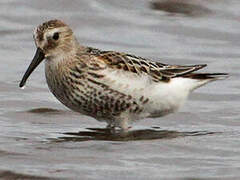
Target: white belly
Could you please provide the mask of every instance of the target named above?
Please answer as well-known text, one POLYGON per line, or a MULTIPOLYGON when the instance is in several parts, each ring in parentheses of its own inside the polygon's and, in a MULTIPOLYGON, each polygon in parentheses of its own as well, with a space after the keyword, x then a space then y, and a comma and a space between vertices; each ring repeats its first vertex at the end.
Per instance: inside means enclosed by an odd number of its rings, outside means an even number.
POLYGON ((144 104, 144 111, 140 114, 134 117, 131 117, 131 119, 135 120, 147 117, 158 117, 166 115, 173 112, 177 111, 182 104, 183 104, 187 97, 194 83, 196 83, 195 80, 190 79, 186 78, 174 78, 169 81, 171 82, 156 82, 152 81, 149 76, 144 74, 141 76, 131 73, 121 71, 113 70, 111 71, 107 70, 106 72, 102 72, 107 76, 102 80, 114 89, 126 94, 130 94, 132 96, 136 99, 138 99, 142 96, 149 99, 148 103, 144 104))

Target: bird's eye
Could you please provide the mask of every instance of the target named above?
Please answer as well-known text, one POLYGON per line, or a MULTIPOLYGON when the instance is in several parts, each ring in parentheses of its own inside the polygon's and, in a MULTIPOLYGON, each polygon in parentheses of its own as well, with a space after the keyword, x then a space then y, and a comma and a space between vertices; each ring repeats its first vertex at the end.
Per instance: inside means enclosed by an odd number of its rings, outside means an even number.
POLYGON ((58 40, 59 38, 59 34, 60 33, 56 32, 54 33, 52 38, 55 40, 58 40))

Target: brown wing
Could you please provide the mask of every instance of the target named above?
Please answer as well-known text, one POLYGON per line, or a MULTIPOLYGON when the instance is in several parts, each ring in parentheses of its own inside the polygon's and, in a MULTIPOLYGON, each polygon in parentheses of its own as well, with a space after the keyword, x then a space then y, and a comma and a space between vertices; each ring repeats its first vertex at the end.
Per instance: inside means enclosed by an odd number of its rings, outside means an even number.
POLYGON ((145 73, 152 77, 154 81, 164 81, 168 82, 171 78, 182 76, 198 70, 206 66, 206 64, 198 65, 183 66, 177 65, 170 65, 152 61, 144 58, 128 54, 111 51, 102 51, 95 49, 91 49, 91 53, 92 53, 96 56, 102 61, 109 67, 123 70, 138 74, 141 75, 139 74, 145 73))

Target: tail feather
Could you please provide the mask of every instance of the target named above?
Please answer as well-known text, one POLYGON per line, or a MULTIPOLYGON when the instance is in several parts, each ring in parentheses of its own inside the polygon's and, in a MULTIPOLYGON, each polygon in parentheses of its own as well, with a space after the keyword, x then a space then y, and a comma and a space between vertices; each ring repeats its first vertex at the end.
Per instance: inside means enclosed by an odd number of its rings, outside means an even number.
POLYGON ((224 79, 228 77, 229 75, 226 73, 189 73, 191 74, 187 74, 183 76, 182 77, 194 79, 201 80, 208 80, 213 79, 211 80, 217 79, 215 80, 220 79, 224 79))
POLYGON ((186 78, 193 80, 192 81, 194 82, 192 86, 190 87, 190 91, 194 91, 193 90, 202 86, 210 82, 217 80, 225 79, 229 76, 228 75, 227 73, 190 73, 192 74, 188 74, 181 77, 186 78))

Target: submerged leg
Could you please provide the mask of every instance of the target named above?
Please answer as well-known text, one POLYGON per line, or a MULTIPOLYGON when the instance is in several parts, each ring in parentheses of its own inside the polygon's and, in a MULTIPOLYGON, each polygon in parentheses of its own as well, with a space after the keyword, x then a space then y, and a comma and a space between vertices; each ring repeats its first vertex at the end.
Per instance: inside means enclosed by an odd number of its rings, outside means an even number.
POLYGON ((113 121, 109 123, 108 124, 106 127, 108 129, 113 133, 118 133, 122 134, 123 133, 127 133, 130 128, 128 124, 128 119, 126 118, 118 118, 113 121))
POLYGON ((106 127, 106 129, 114 129, 115 128, 113 124, 114 123, 108 123, 106 127))
POLYGON ((124 133, 129 131, 128 130, 130 129, 128 122, 128 119, 127 118, 123 118, 125 119, 121 119, 119 122, 119 125, 118 126, 122 129, 120 130, 124 133))

